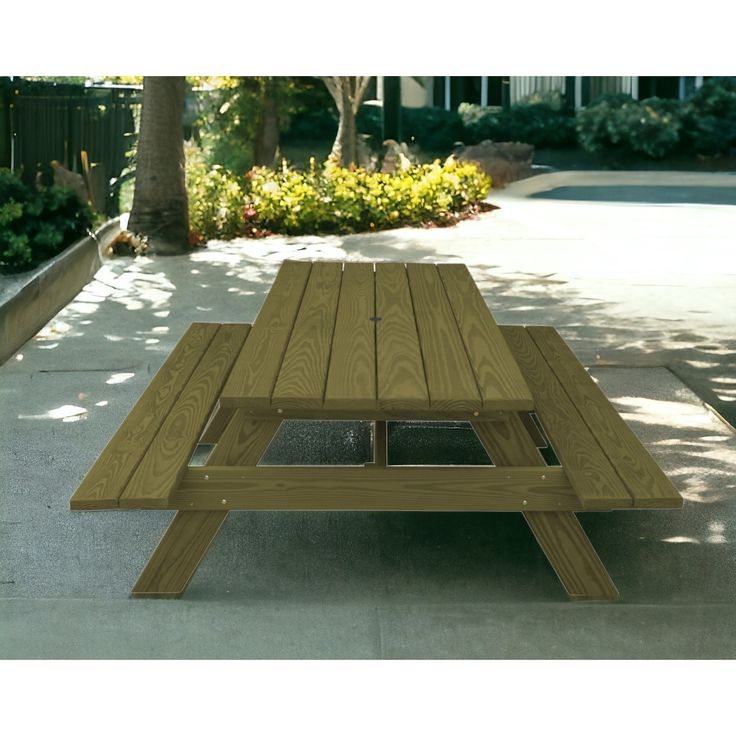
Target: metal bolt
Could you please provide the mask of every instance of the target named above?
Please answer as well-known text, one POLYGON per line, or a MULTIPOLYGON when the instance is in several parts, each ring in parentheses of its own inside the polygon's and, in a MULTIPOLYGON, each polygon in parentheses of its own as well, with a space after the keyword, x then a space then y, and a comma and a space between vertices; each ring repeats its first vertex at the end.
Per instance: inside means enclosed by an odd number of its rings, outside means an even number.
POLYGON ((479 411, 474 411, 473 414, 473 416, 479 416, 479 411))
POLYGON ((522 505, 526 506, 528 503, 528 501, 527 500, 523 500, 522 503, 522 505))
POLYGON ((283 409, 279 408, 277 410, 278 415, 279 414, 283 414, 283 409))
POLYGON ((546 475, 542 474, 541 477, 542 480, 545 480, 546 479, 546 475))
POLYGON ((209 475, 207 474, 204 475, 204 480, 209 480, 209 475))
POLYGON ((226 499, 222 499, 221 503, 222 505, 226 505, 227 504, 227 500, 226 499))

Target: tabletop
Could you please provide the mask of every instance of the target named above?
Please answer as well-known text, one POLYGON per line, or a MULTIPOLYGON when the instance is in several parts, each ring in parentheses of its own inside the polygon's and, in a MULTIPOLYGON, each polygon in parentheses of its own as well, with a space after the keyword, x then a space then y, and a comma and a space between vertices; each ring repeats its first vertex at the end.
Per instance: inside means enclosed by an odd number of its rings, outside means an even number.
POLYGON ((505 411, 532 411, 533 399, 503 336, 465 264, 284 261, 221 394, 219 405, 224 408, 241 408, 257 414, 285 413, 291 416, 380 418, 383 413, 412 417, 480 417, 505 411))

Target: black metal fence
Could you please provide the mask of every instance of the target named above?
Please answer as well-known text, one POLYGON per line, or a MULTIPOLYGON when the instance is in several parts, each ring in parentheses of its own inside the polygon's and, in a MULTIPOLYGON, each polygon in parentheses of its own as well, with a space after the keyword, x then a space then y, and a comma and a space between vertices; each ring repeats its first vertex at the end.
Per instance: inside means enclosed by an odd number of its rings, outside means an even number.
POLYGON ((85 177, 94 207, 100 212, 110 215, 117 214, 120 176, 129 163, 129 154, 135 140, 141 100, 141 90, 133 87, 93 87, 5 78, 0 78, 0 165, 18 172, 30 184, 38 175, 47 176, 52 161, 57 161, 68 169, 85 177), (85 171, 83 151, 89 165, 85 171))

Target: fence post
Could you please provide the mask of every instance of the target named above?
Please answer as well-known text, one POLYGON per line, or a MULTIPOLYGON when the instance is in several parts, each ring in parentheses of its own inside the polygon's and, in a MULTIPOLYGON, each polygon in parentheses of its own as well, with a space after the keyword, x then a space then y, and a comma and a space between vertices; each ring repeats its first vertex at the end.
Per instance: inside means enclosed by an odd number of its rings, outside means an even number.
POLYGON ((385 76, 383 82, 383 140, 393 139, 400 143, 402 139, 401 122, 401 78, 385 76))
POLYGON ((12 136, 11 119, 11 102, 12 98, 10 85, 4 82, 0 82, 0 168, 11 168, 11 162, 12 136))

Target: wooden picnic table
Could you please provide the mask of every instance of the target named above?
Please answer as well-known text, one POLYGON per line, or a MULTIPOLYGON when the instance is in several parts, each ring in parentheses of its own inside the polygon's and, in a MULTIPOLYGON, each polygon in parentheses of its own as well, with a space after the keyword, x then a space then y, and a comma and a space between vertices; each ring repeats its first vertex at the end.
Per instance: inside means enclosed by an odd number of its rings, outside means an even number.
POLYGON ((552 327, 497 326, 465 264, 360 263, 284 261, 254 324, 192 324, 71 498, 71 509, 173 509, 178 512, 133 589, 133 596, 181 596, 230 510, 291 509, 377 511, 520 511, 572 599, 615 599, 617 590, 577 520, 575 512, 639 508, 675 508, 683 504, 680 495, 552 327), (373 462, 362 466, 261 466, 257 465, 284 419, 361 419, 375 422, 373 462), (393 466, 387 465, 386 420, 468 420, 494 464, 490 466, 393 466), (188 464, 198 443, 215 445, 203 467, 188 464), (561 465, 547 465, 539 449, 551 445, 561 465))

